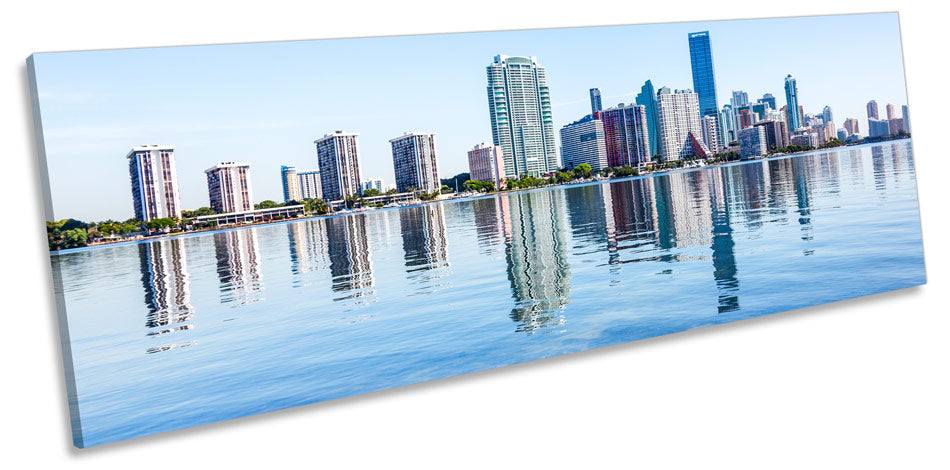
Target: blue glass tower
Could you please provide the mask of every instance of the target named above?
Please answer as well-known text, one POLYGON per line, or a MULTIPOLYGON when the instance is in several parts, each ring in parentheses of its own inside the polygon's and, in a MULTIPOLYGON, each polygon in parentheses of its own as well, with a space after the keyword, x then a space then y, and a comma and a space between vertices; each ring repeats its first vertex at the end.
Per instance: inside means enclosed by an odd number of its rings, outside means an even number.
POLYGON ((647 119, 647 128, 649 139, 651 157, 658 154, 659 144, 658 116, 657 95, 651 80, 647 80, 641 88, 641 93, 637 95, 635 100, 636 104, 645 106, 647 119))
POLYGON ((718 116, 719 109, 717 100, 714 67, 708 31, 689 33, 689 45, 693 83, 693 87, 698 96, 701 115, 709 115, 718 116))
POLYGON ((788 109, 788 124, 789 132, 793 132, 801 126, 799 111, 799 105, 797 85, 796 80, 789 74, 785 79, 785 90, 788 109))

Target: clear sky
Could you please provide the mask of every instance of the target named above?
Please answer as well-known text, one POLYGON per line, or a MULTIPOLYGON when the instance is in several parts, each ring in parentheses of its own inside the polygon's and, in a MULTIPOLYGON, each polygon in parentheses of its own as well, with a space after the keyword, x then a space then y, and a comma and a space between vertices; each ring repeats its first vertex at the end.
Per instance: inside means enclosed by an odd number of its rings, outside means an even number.
POLYGON ((752 101, 769 92, 776 97, 778 107, 785 105, 784 78, 789 73, 797 78, 800 101, 806 113, 819 113, 826 104, 832 107, 836 127, 841 127, 845 117, 859 118, 861 134, 867 134, 865 103, 876 98, 883 116, 885 104, 905 105, 906 98, 897 13, 581 28, 117 50, 37 54, 35 62, 55 217, 92 221, 130 218, 133 213, 126 155, 135 144, 174 144, 183 208, 192 209, 209 205, 204 170, 223 160, 250 163, 255 200, 282 200, 280 165, 295 165, 299 171, 316 168, 315 139, 338 129, 359 133, 363 177, 381 177, 394 184, 390 140, 406 131, 435 131, 441 177, 467 171, 467 151, 480 142, 491 141, 485 68, 497 54, 536 56, 548 73, 556 130, 590 112, 588 89, 601 88, 604 107, 632 102, 645 80, 674 89, 692 88, 687 33, 707 29, 710 33, 720 107, 729 101, 732 90, 745 90, 752 101))

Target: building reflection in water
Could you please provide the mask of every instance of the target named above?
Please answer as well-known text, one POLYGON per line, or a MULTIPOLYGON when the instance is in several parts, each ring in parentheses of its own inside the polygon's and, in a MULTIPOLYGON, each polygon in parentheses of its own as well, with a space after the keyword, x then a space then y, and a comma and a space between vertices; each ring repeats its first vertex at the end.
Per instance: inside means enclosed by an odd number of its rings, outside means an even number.
POLYGON ((709 204, 711 209, 710 213, 712 225, 712 240, 711 245, 714 276, 718 292, 718 312, 722 313, 736 311, 740 309, 738 295, 739 283, 737 275, 738 271, 736 262, 731 213, 732 213, 727 197, 727 190, 733 184, 725 167, 704 172, 710 176, 709 204))
POLYGON ((406 272, 411 273, 423 270, 430 270, 448 266, 448 247, 443 204, 429 204, 422 206, 403 209, 398 211, 405 259, 406 272))
POLYGON ((290 249, 291 271, 294 276, 292 287, 306 287, 320 280, 322 272, 329 268, 330 262, 328 256, 329 246, 326 223, 320 219, 286 224, 290 249), (313 272, 312 280, 304 275, 313 272))
POLYGON ((506 249, 507 271, 515 304, 510 316, 518 325, 515 331, 532 333, 538 329, 562 324, 564 320, 562 312, 568 302, 570 275, 564 217, 563 191, 540 191, 523 193, 515 197, 500 197, 500 208, 505 214, 500 218, 512 221, 511 234, 506 249))
POLYGON ((873 172, 876 190, 878 190, 878 194, 883 198, 883 193, 886 188, 886 177, 884 157, 884 149, 880 146, 871 147, 871 153, 873 172))
MULTIPOLYGON (((155 336, 193 328, 193 324, 185 323, 192 319, 194 312, 192 304, 184 242, 182 239, 166 239, 138 245, 142 283, 145 294, 145 303, 148 309, 145 325, 149 336, 155 336)), ((176 344, 169 344, 147 349, 148 354, 189 345, 190 341, 176 344)))
POLYGON ((263 299, 263 287, 261 269, 261 257, 259 248, 256 228, 248 228, 214 233, 213 236, 220 289, 222 303, 236 302, 240 306, 259 301, 263 299))
POLYGON ((502 253, 511 236, 511 225, 510 212, 506 208, 509 203, 509 195, 501 195, 497 197, 475 199, 471 202, 475 221, 477 242, 485 254, 493 255, 502 253))
POLYGON ((342 300, 370 295, 375 291, 369 290, 374 284, 374 280, 366 227, 366 218, 362 215, 335 217, 321 220, 326 225, 331 278, 331 291, 336 292, 344 292, 349 294, 333 300, 342 300))

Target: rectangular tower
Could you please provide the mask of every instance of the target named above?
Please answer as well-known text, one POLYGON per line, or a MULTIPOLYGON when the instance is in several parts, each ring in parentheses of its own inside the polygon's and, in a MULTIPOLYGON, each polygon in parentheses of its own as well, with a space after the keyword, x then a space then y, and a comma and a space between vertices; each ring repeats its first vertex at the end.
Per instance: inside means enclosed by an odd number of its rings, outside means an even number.
POLYGON ((698 96, 701 116, 717 116, 719 108, 716 92, 715 74, 709 34, 708 31, 693 32, 688 35, 693 83, 694 89, 698 96))
POLYGON ((397 191, 401 193, 413 190, 420 190, 427 193, 432 193, 441 190, 441 181, 438 173, 435 134, 428 132, 406 132, 404 135, 391 139, 393 162, 397 191))
POLYGON ((472 150, 468 151, 468 157, 470 173, 470 179, 478 181, 492 181, 497 189, 503 188, 505 180, 505 171, 503 153, 503 149, 499 146, 493 145, 486 142, 475 146, 472 150))
POLYGON ((302 200, 299 189, 296 168, 293 166, 281 166, 281 177, 282 181, 284 202, 296 201, 300 201, 302 200))
POLYGON ((650 161, 652 157, 651 150, 650 132, 648 128, 648 114, 645 106, 633 104, 625 105, 621 104, 603 111, 599 115, 603 124, 608 165, 612 167, 620 167, 628 165, 636 168, 650 161))
POLYGON ((210 206, 217 213, 245 212, 254 210, 251 184, 249 170, 249 163, 223 162, 205 170, 207 178, 210 206))
POLYGON ((669 88, 663 87, 658 91, 659 127, 661 142, 661 152, 665 161, 675 160, 699 154, 697 147, 708 153, 708 149, 702 149, 705 145, 699 145, 702 141, 702 126, 697 94, 689 90, 678 90, 671 92, 669 88))
POLYGON ((359 133, 349 133, 338 130, 331 134, 327 134, 323 137, 314 141, 316 146, 318 169, 320 173, 323 198, 328 202, 342 200, 347 196, 361 195, 361 175, 358 138, 359 133))
POLYGON ((599 171, 608 166, 608 161, 605 143, 604 125, 601 120, 597 119, 591 114, 573 123, 566 125, 560 129, 562 161, 566 168, 572 169, 581 164, 587 163, 593 171, 599 171))
POLYGON ((153 144, 133 147, 126 156, 129 166, 133 203, 135 218, 140 221, 145 222, 159 218, 180 218, 181 207, 177 174, 174 156, 175 146, 153 144))

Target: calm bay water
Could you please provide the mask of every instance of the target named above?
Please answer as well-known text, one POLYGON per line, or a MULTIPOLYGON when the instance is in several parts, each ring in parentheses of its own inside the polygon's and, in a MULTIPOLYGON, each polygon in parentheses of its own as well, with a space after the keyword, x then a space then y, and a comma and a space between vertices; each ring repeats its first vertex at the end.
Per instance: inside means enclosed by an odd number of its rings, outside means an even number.
POLYGON ((58 292, 66 302, 76 393, 70 397, 76 445, 88 446, 572 352, 921 284, 925 277, 911 144, 907 140, 600 184, 557 187, 472 200, 231 230, 165 240, 78 250, 51 256, 58 292))

